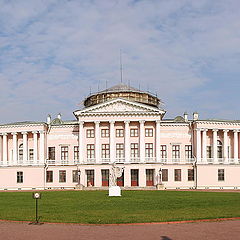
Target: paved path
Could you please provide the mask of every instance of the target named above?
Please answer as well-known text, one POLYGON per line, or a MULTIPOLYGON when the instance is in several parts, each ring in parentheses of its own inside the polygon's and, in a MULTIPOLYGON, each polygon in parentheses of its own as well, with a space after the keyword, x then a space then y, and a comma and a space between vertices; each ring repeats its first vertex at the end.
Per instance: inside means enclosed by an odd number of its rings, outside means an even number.
POLYGON ((85 240, 121 240, 129 239, 132 240, 194 240, 200 239, 215 240, 236 240, 240 239, 240 220, 236 220, 234 221, 210 222, 167 224, 128 225, 113 225, 109 226, 105 225, 88 225, 66 224, 53 224, 31 225, 24 223, 0 222, 0 239, 8 240, 12 239, 20 240, 24 239, 25 240, 31 239, 36 240, 46 240, 50 239, 67 240, 78 239, 85 240))

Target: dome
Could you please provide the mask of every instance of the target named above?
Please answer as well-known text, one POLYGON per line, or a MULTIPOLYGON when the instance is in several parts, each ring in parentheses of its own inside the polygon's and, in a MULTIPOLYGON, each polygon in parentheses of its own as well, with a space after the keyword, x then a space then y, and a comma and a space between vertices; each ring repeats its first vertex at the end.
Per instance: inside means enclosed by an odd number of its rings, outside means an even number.
POLYGON ((85 99, 84 102, 84 107, 88 107, 101 103, 114 99, 119 98, 127 99, 128 100, 137 102, 149 105, 156 107, 158 107, 159 103, 160 103, 160 99, 153 95, 148 92, 144 92, 140 90, 125 84, 121 83, 94 94, 92 94, 85 99))

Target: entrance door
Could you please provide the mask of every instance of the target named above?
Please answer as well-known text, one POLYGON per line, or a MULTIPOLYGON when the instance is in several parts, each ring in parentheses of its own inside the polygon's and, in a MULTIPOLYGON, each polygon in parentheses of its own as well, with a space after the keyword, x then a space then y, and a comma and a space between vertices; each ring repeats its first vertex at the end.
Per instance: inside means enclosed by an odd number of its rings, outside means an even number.
POLYGON ((86 170, 87 180, 87 186, 89 187, 94 186, 94 170, 86 170))
POLYGON ((118 178, 117 179, 117 186, 123 187, 124 185, 124 172, 122 172, 122 176, 118 178))
POLYGON ((102 171, 101 169, 102 175, 102 186, 109 186, 109 170, 107 169, 103 169, 102 171))
POLYGON ((139 184, 139 170, 137 169, 131 169, 131 186, 138 186, 139 184))
POLYGON ((146 186, 154 186, 154 169, 146 169, 146 186))

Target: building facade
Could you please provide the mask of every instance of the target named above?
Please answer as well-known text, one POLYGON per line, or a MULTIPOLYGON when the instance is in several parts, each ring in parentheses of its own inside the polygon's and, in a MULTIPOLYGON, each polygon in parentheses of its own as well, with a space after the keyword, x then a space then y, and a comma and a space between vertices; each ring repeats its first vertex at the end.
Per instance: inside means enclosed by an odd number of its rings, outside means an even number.
POLYGON ((199 119, 198 113, 194 113, 191 121, 186 113, 182 116, 178 116, 174 119, 164 119, 165 111, 161 107, 161 101, 156 96, 125 85, 120 84, 113 87, 89 96, 85 99, 83 108, 74 112, 76 120, 70 121, 63 121, 60 114, 53 120, 49 115, 46 122, 21 122, 0 125, 0 190, 49 189, 73 189, 80 184, 87 189, 106 188, 109 184, 109 174, 113 163, 124 168, 122 177, 117 179, 117 184, 125 189, 144 188, 154 189, 156 185, 160 184, 167 189, 190 189, 194 188, 203 189, 240 189, 239 135, 240 121, 212 120, 203 120, 199 119))

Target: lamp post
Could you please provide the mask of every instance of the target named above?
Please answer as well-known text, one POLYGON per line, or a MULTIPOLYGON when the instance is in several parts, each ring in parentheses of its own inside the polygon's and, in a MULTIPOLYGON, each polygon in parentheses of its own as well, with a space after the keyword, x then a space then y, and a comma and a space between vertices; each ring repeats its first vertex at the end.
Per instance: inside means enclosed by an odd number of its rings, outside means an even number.
POLYGON ((79 187, 80 185, 80 179, 81 173, 80 169, 77 170, 78 182, 79 187))
POLYGON ((162 184, 162 168, 160 168, 159 171, 159 184, 162 184))

